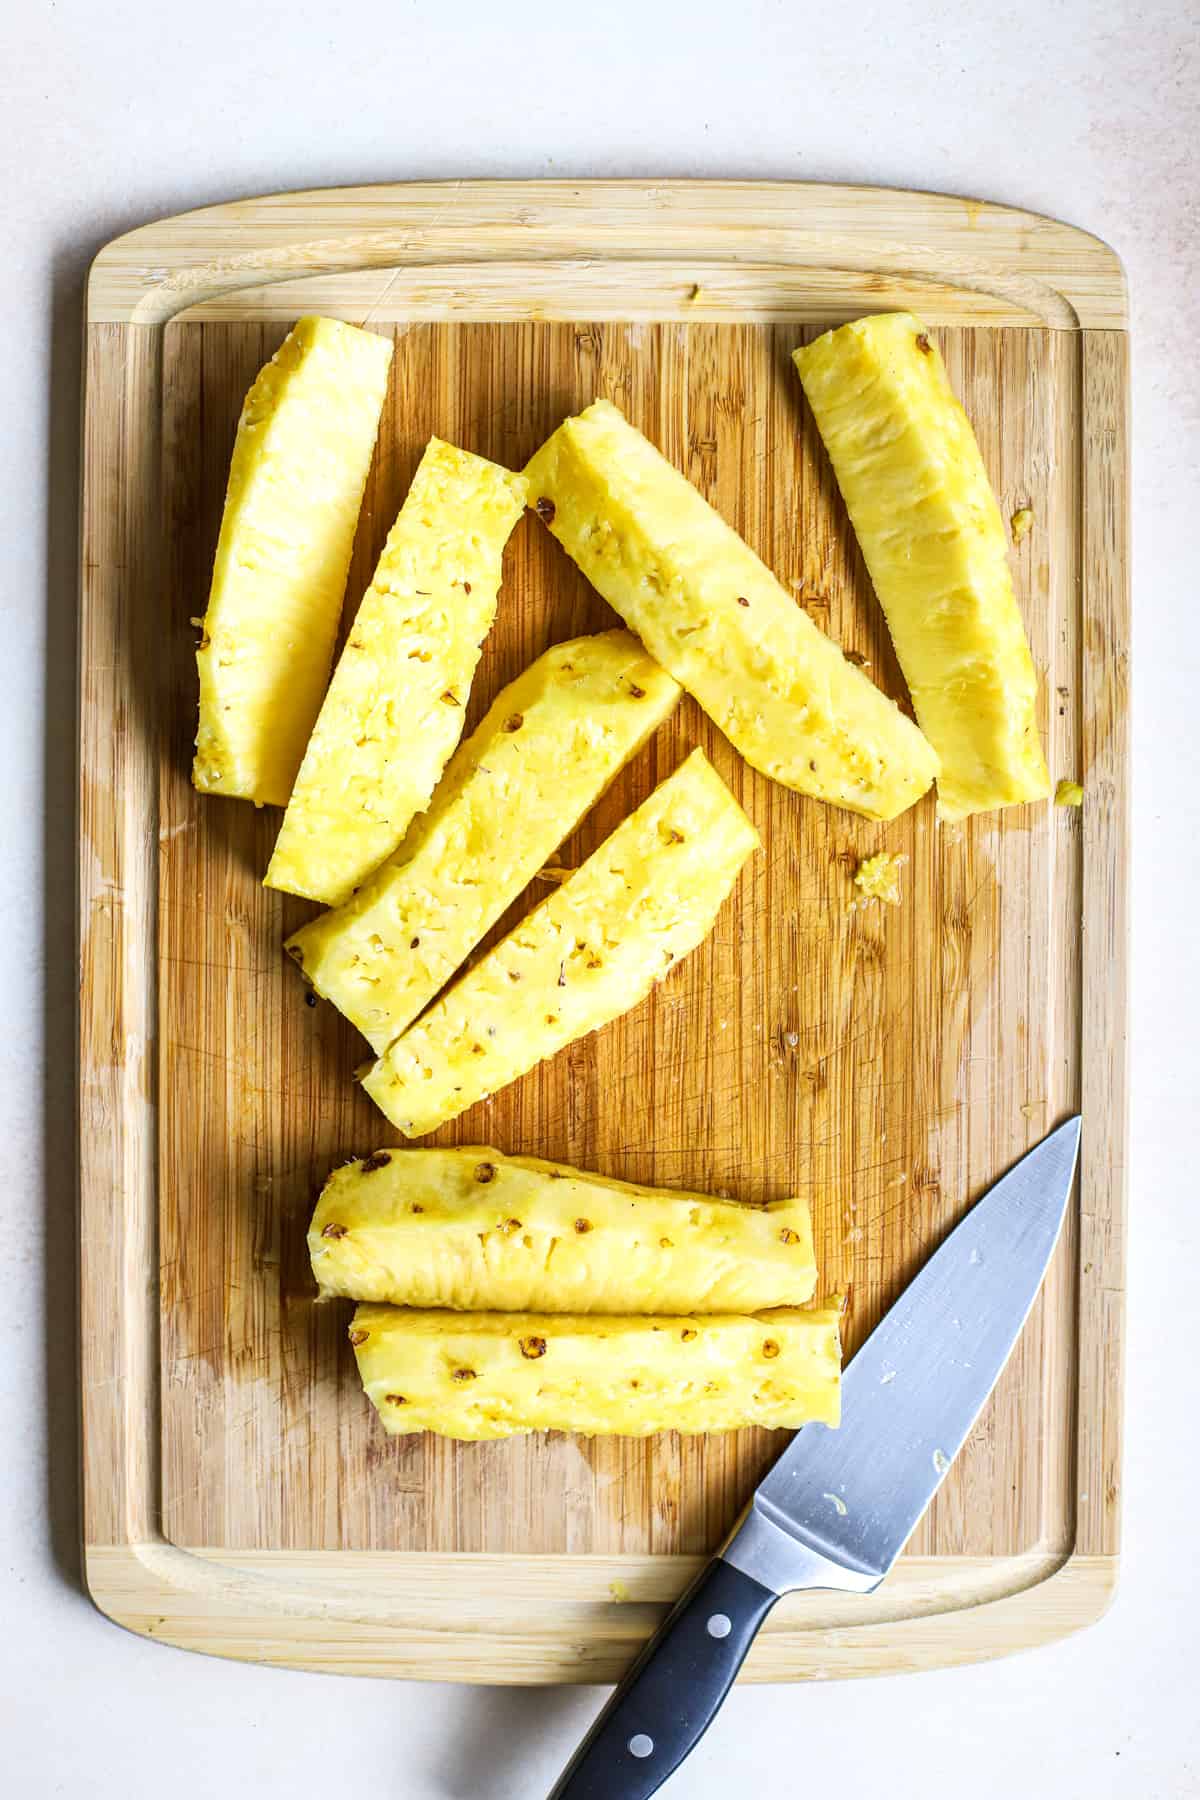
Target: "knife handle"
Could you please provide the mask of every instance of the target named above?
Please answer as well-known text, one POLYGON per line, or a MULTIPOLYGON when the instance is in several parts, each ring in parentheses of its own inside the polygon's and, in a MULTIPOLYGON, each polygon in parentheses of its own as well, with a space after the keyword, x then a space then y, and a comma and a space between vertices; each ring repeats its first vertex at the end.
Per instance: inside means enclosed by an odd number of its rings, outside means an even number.
POLYGON ((549 1796, 549 1800, 647 1800, 688 1755, 715 1717, 760 1627, 778 1596, 718 1556, 698 1576, 629 1670, 549 1796))

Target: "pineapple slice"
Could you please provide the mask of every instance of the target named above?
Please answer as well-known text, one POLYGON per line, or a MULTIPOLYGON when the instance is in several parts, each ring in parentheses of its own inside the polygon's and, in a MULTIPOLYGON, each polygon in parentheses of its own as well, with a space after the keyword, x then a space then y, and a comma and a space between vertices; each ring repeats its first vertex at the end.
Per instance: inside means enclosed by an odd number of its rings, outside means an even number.
POLYGON ((667 1430, 699 1434, 754 1426, 792 1429, 814 1421, 837 1426, 840 1418, 839 1308, 779 1309, 756 1314, 604 1317, 574 1314, 496 1313, 460 1314, 365 1305, 357 1307, 349 1331, 363 1387, 390 1435, 429 1431, 461 1440, 484 1440, 543 1430, 640 1437, 667 1430))
POLYGON ((1036 674, 1012 585, 1003 523, 970 423, 951 389, 940 354, 917 318, 903 313, 864 318, 827 334, 793 355, 838 481, 909 686, 918 720, 940 758, 938 815, 947 820, 1048 796, 1051 787, 1036 727, 1036 674))
POLYGON ((332 319, 304 317, 298 322, 247 393, 236 436, 208 606, 197 656, 200 696, 193 782, 200 791, 242 797, 259 804, 286 805, 325 691, 362 497, 387 385, 392 342, 332 319))
POLYGON ((338 906, 399 845, 415 815, 426 808, 446 761, 458 742, 481 646, 494 620, 504 546, 525 504, 523 477, 434 438, 427 447, 355 620, 303 758, 264 884, 338 906))
POLYGON ((688 1192, 662 1190, 611 1180, 530 1157, 507 1157, 485 1146, 444 1149, 383 1150, 334 1170, 320 1197, 307 1236, 313 1271, 322 1295, 427 1308, 590 1313, 729 1313, 799 1305, 811 1297, 816 1281, 810 1212, 804 1199, 790 1197, 759 1208, 688 1192))
POLYGON ((916 727, 823 634, 759 559, 675 468, 608 401, 597 401, 579 416, 567 420, 526 466, 530 495, 537 511, 595 587, 643 640, 651 654, 691 692, 751 765, 791 788, 877 819, 892 819, 929 788, 937 769, 936 755, 916 727))
POLYGON ((367 1073, 362 1084, 394 1125, 411 1138, 433 1130, 559 1050, 637 1004, 676 962, 705 938, 744 861, 759 843, 757 832, 698 749, 601 845, 574 875, 539 905, 397 1040, 367 1073))
POLYGON ((334 1002, 380 1053, 413 1021, 576 825, 606 786, 675 707, 681 689, 624 630, 561 643, 545 653, 501 692, 472 736, 458 748, 427 812, 414 823, 403 844, 343 907, 325 914, 296 932, 286 946, 318 993, 334 1002))

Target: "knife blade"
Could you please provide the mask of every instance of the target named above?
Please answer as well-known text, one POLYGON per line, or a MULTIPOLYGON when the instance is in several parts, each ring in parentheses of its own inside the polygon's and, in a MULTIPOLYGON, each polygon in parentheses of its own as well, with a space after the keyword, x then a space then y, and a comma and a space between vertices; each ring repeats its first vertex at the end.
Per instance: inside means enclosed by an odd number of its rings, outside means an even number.
POLYGON ((843 1382, 843 1424, 836 1429, 814 1424, 801 1430, 761 1483, 734 1533, 682 1598, 621 1683, 551 1793, 549 1800, 647 1800, 694 1747, 722 1703, 762 1622, 781 1594, 809 1587, 868 1593, 884 1579, 942 1482, 998 1379, 1033 1305, 1062 1227, 1078 1157, 1081 1123, 1077 1116, 1058 1127, 988 1191, 927 1261, 851 1362, 843 1382))
POLYGON ((964 1218, 904 1291, 849 1365, 843 1381, 843 1425, 836 1429, 817 1424, 803 1428, 760 1485, 746 1519, 724 1552, 726 1558, 781 1594, 807 1582, 813 1552, 874 1587, 890 1569, 936 1492, 996 1383, 1031 1308, 1061 1227, 1079 1149, 1078 1119, 1059 1127, 1016 1165, 964 1218), (757 1512, 765 1530, 751 1524, 757 1512))

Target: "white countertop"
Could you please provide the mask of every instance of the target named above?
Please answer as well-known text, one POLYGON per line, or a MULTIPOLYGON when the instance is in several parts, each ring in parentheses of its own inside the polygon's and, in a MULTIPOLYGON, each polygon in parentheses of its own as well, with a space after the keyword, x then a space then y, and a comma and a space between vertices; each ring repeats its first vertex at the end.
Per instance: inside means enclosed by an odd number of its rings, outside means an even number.
POLYGON ((1200 881, 1200 612, 1195 571, 1200 488, 1197 29, 1190 5, 1012 0, 987 10, 968 0, 810 8, 760 0, 535 8, 365 0, 352 7, 216 0, 184 9, 132 0, 63 0, 11 10, 0 65, 5 309, 0 501, 5 689, 0 711, 0 841, 4 846, 0 1143, 6 1296, 0 1326, 0 1743, 13 1799, 323 1795, 332 1789, 409 1800, 538 1800, 601 1698, 594 1690, 473 1690, 304 1676, 187 1656, 126 1635, 102 1620, 75 1586, 72 1108, 73 670, 80 303, 87 261, 106 239, 148 218, 243 194, 340 183, 453 175, 727 175, 832 179, 950 190, 1055 214, 1106 237, 1125 259, 1133 291, 1136 659, 1134 1084, 1125 1570, 1115 1611, 1083 1637, 1000 1664, 864 1684, 739 1689, 703 1747, 664 1792, 717 1800, 734 1791, 787 1797, 810 1785, 916 1800, 935 1794, 1157 1800, 1200 1794, 1196 1337, 1200 1196, 1192 1134, 1200 1098, 1200 956, 1191 884, 1200 881))

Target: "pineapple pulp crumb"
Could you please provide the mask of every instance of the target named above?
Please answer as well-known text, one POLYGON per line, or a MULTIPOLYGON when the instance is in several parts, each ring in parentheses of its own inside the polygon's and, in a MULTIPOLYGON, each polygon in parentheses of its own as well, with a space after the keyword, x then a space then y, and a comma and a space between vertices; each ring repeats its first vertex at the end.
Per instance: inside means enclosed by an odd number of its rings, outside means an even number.
POLYGON ((1027 507, 1022 507, 1012 514, 1010 522, 1012 540, 1014 544, 1020 543, 1032 528, 1034 521, 1033 511, 1027 507))
POLYGON ((899 870, 906 857, 882 851, 860 861, 853 877, 854 883, 865 900, 875 899, 891 905, 899 905, 901 898, 899 870))
POLYGON ((1083 804, 1084 792, 1081 783, 1064 778, 1058 781, 1054 797, 1056 805, 1067 807, 1079 807, 1083 804))
POLYGON ((628 1599, 628 1590, 626 1584, 619 1579, 615 1579, 608 1584, 609 1591, 614 1601, 621 1602, 628 1599))

